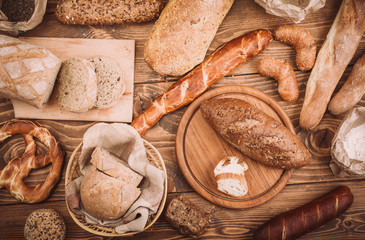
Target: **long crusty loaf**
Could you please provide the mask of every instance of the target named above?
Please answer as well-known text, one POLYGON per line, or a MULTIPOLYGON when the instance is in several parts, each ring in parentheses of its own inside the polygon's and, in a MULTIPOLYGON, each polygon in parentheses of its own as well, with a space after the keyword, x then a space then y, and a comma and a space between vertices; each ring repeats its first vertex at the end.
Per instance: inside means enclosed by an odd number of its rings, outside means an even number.
POLYGON ((362 97, 365 93, 365 54, 363 54, 361 58, 356 62, 348 78, 342 87, 337 94, 333 97, 328 106, 328 110, 333 114, 338 115, 344 113, 352 108, 360 101, 362 97))
POLYGON ((163 115, 174 111, 183 106, 187 105, 200 95, 214 83, 238 67, 264 50, 273 39, 272 34, 267 30, 258 29, 236 38, 228 42, 217 49, 200 64, 170 87, 160 96, 158 97, 146 111, 133 120, 132 125, 138 132, 141 135, 149 128, 158 122, 163 115))
POLYGON ((102 1, 98 0, 61 0, 57 5, 55 14, 58 20, 63 23, 68 24, 93 25, 101 25, 120 24, 136 22, 136 23, 149 21, 158 17, 164 6, 164 0, 125 0, 121 1, 117 0, 102 1))
POLYGON ((203 116, 218 134, 229 143, 251 158, 264 164, 273 167, 287 169, 303 167, 309 163, 311 159, 311 154, 297 137, 287 128, 282 124, 249 103, 243 100, 230 98, 220 98, 204 101, 200 108, 203 116))
POLYGON ((61 60, 59 59, 48 50, 44 48, 29 44, 18 39, 3 35, 0 35, 0 99, 2 97, 21 100, 39 108, 41 108, 48 100, 52 92, 58 72, 61 66, 61 60))
POLYGON ((203 61, 207 50, 215 35, 221 23, 235 0, 188 1, 184 0, 170 0, 162 12, 159 18, 156 22, 148 39, 145 45, 144 53, 145 59, 150 66, 158 73, 162 75, 172 75, 176 76, 184 74, 203 61))
POLYGON ((365 0, 344 0, 334 21, 325 41, 318 54, 317 59, 311 73, 307 84, 305 96, 300 118, 300 126, 304 129, 314 129, 320 122, 326 110, 332 94, 338 82, 347 66, 351 60, 355 52, 365 30, 365 0))

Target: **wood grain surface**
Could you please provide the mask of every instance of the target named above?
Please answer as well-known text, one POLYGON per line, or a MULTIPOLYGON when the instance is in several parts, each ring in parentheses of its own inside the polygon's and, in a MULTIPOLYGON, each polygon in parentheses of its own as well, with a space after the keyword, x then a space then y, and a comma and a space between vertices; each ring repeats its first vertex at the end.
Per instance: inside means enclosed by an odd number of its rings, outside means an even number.
MULTIPOLYGON (((251 239, 253 231, 261 224, 275 215, 306 203, 340 185, 348 185, 354 194, 354 202, 348 211, 344 214, 322 227, 299 238, 329 240, 365 239, 365 177, 343 179, 333 175, 328 166, 331 159, 330 150, 331 141, 344 116, 334 116, 327 111, 319 125, 312 131, 302 131, 299 127, 299 116, 303 102, 306 84, 311 71, 302 72, 295 67, 295 49, 274 40, 265 51, 238 68, 234 72, 215 83, 209 90, 224 86, 240 85, 253 87, 269 95, 283 107, 292 121, 297 135, 312 153, 313 159, 308 166, 294 171, 287 184, 281 192, 262 205, 248 209, 230 209, 210 203, 194 191, 186 181, 178 165, 175 150, 175 141, 178 124, 188 106, 165 116, 152 128, 147 131, 143 137, 158 149, 166 165, 168 176, 168 199, 180 193, 184 194, 200 207, 207 209, 215 208, 214 220, 200 239, 251 239), (294 68, 299 88, 299 99, 292 103, 283 102, 277 92, 277 84, 276 80, 260 76, 256 69, 257 61, 265 57, 282 57, 294 68)), ((155 22, 135 24, 104 26, 78 26, 64 25, 58 22, 53 14, 58 0, 48 0, 47 10, 42 23, 34 29, 24 33, 23 37, 75 38, 96 39, 124 39, 135 40, 135 79, 133 99, 133 116, 135 117, 150 105, 154 99, 162 93, 172 84, 177 81, 178 77, 162 77, 153 72, 143 59, 143 46, 155 22)), ((61 181, 47 201, 39 204, 24 204, 17 201, 4 189, 0 189, 0 239, 23 239, 23 230, 26 217, 34 210, 41 208, 53 208, 60 212, 67 224, 67 239, 104 239, 87 232, 74 223, 66 208, 64 198, 64 179, 66 168, 64 168, 61 181)), ((249 31, 261 28, 273 31, 277 26, 294 23, 266 13, 264 9, 251 0, 236 0, 220 27, 208 50, 208 54, 224 43, 249 31)), ((84 132, 97 122, 91 121, 76 121, 39 119, 35 120, 46 127, 59 141, 66 154, 65 167, 72 153, 81 141, 84 132)), ((306 28, 314 36, 319 50, 323 43, 341 4, 341 0, 328 0, 323 8, 316 12, 308 15, 299 25, 306 28)), ((124 239, 189 239, 172 228, 162 216, 148 231, 124 239)), ((23 153, 24 145, 21 136, 15 136, 0 143, 0 167, 4 166, 10 159, 23 153)), ((339 90, 351 71, 354 63, 365 51, 365 38, 363 37, 355 54, 336 88, 335 93, 339 90)), ((0 122, 15 119, 13 107, 9 99, 0 99, 0 122)), ((31 186, 43 181, 48 173, 49 167, 32 171, 26 182, 31 186)), ((365 107, 365 96, 357 105, 365 107)), ((44 146, 39 145, 39 151, 47 151, 44 146)))

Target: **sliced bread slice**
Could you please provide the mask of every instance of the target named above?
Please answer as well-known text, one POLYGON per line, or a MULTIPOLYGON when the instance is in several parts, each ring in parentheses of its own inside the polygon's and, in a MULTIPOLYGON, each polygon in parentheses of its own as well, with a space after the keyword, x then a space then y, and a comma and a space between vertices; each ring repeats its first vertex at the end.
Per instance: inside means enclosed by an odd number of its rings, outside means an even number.
POLYGON ((85 59, 79 58, 71 58, 64 61, 60 70, 58 77, 57 98, 59 103, 61 107, 73 112, 86 112, 94 106, 96 100, 97 90, 97 81, 96 76, 93 65, 85 59))
POLYGON ((115 105, 123 94, 125 90, 125 84, 123 79, 122 72, 120 66, 118 62, 112 58, 104 56, 96 56, 98 57, 93 57, 89 59, 95 68, 97 79, 97 84, 98 88, 96 101, 94 107, 101 109, 109 108, 115 105))
POLYGON ((242 161, 236 156, 230 156, 221 160, 217 165, 214 170, 214 174, 216 178, 217 185, 217 189, 222 192, 231 196, 238 197, 242 197, 247 194, 248 188, 244 171, 248 170, 248 166, 246 162, 242 161))

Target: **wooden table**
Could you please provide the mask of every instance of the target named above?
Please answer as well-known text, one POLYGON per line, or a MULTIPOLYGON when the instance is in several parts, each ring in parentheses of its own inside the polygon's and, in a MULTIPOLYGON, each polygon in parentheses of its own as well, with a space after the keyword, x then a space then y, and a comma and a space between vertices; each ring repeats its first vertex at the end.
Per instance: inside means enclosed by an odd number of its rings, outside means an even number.
MULTIPOLYGON (((295 131, 303 140, 313 155, 313 161, 306 167, 295 170, 286 187, 275 197, 262 205, 248 209, 236 210, 215 206, 193 191, 180 172, 175 153, 175 137, 179 121, 186 107, 165 116, 152 128, 147 131, 143 137, 155 146, 161 154, 166 164, 168 176, 168 199, 179 193, 184 193, 196 204, 206 209, 216 207, 216 213, 212 223, 201 238, 206 239, 252 239, 252 233, 260 224, 279 213, 300 206, 340 185, 348 185, 354 194, 354 202, 345 214, 316 230, 305 235, 300 239, 365 239, 365 178, 338 178, 333 175, 328 166, 330 159, 330 144, 336 130, 344 116, 333 116, 327 112, 318 127, 309 133, 299 129, 299 116, 303 101, 306 85, 310 72, 303 72, 295 69, 301 97, 295 103, 287 103, 281 100, 277 92, 277 84, 275 80, 263 77, 258 74, 256 68, 257 61, 263 57, 282 57, 295 67, 295 52, 293 48, 275 41, 263 53, 241 66, 233 72, 213 85, 210 89, 230 85, 244 85, 254 87, 273 97, 286 111, 295 127, 295 131)), ((134 110, 134 118, 150 105, 152 101, 178 79, 174 77, 160 77, 148 67, 143 57, 143 46, 154 23, 148 23, 108 26, 69 26, 59 23, 54 16, 54 12, 57 0, 49 0, 43 22, 33 30, 26 32, 23 36, 34 37, 125 39, 136 39, 134 110)), ((4 189, 0 189, 0 239, 22 239, 25 219, 32 211, 41 208, 53 208, 59 211, 66 220, 67 228, 67 239, 102 239, 102 237, 88 233, 74 223, 67 211, 64 198, 64 179, 66 167, 64 166, 62 178, 54 192, 46 201, 39 204, 26 204, 18 202, 4 189)), ((293 23, 285 19, 270 15, 252 0, 236 0, 220 27, 207 53, 214 51, 217 47, 233 38, 255 29, 262 28, 272 30, 280 25, 293 23)), ((48 128, 60 142, 66 154, 65 166, 74 150, 82 139, 83 133, 96 122, 43 120, 35 120, 48 128)), ((340 0, 326 2, 325 7, 309 15, 299 24, 311 31, 320 48, 341 4, 340 0)), ((186 238, 172 228, 162 216, 151 228, 130 238, 137 239, 176 239, 186 238)), ((20 135, 0 144, 1 167, 14 156, 22 153, 24 146, 20 135)), ((0 102, 0 122, 14 119, 14 112, 11 102, 3 98, 0 102)), ((342 78, 336 90, 341 86, 351 70, 354 63, 365 50, 365 38, 362 38, 359 48, 342 78)), ((43 169, 32 172, 26 183, 31 184, 45 178, 49 169, 43 169)), ((365 106, 364 96, 359 104, 365 106)))

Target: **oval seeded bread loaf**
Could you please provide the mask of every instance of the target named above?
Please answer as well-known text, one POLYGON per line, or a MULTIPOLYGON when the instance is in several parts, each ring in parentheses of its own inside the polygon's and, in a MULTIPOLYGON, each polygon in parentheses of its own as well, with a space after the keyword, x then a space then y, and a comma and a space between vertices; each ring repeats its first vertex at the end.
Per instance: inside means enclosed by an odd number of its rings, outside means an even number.
POLYGON ((203 116, 216 132, 226 141, 251 158, 266 165, 278 168, 288 169, 304 167, 311 161, 311 155, 303 143, 286 127, 281 123, 253 105, 241 99, 228 98, 209 99, 202 103, 200 109, 203 116))
POLYGON ((85 112, 93 107, 95 103, 97 94, 97 81, 96 76, 93 65, 88 61, 84 59, 78 58, 70 58, 63 62, 61 69, 58 76, 57 97, 59 103, 61 107, 74 112, 85 112))
POLYGON ((116 0, 101 1, 99 0, 60 0, 57 5, 55 13, 57 20, 63 23, 70 24, 93 25, 135 23, 150 21, 158 16, 164 6, 164 0, 122 0, 124 1, 116 0))
POLYGON ((122 77, 122 72, 118 62, 112 58, 104 56, 100 56, 98 57, 94 57, 89 60, 95 68, 95 71, 97 79, 97 94, 96 101, 94 107, 101 109, 109 108, 115 105, 123 94, 126 87, 122 77))
POLYGON ((197 1, 175 0, 170 0, 161 13, 160 17, 156 22, 148 39, 145 45, 144 53, 145 59, 150 66, 158 73, 162 75, 172 75, 176 76, 184 74, 203 61, 207 50, 224 18, 233 4, 234 0, 221 0, 197 1))
POLYGON ((38 46, 32 45, 15 38, 3 35, 0 35, 0 67, 2 70, 0 73, 0 98, 4 97, 6 98, 17 99, 28 103, 36 107, 40 108, 48 101, 53 89, 57 76, 59 70, 61 66, 61 60, 58 58, 48 50, 38 46))

